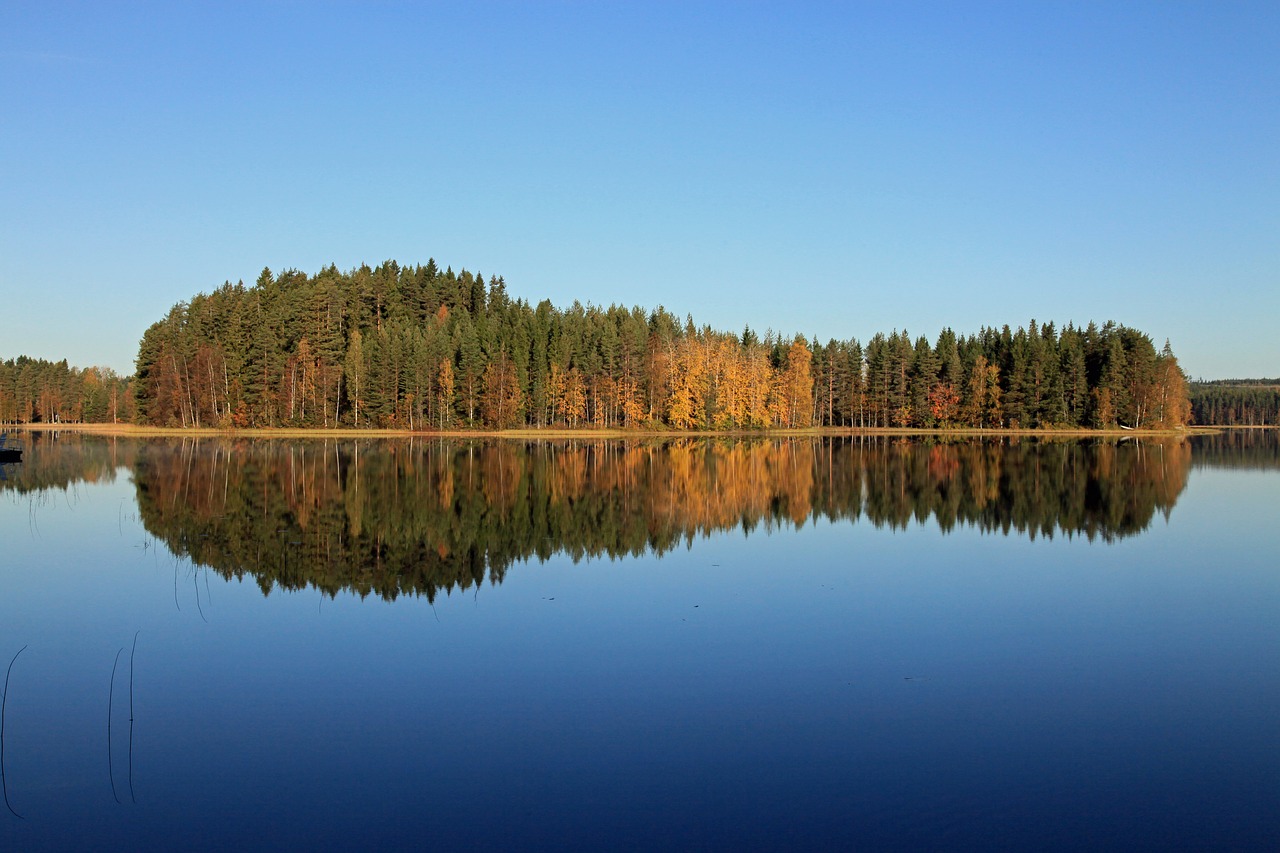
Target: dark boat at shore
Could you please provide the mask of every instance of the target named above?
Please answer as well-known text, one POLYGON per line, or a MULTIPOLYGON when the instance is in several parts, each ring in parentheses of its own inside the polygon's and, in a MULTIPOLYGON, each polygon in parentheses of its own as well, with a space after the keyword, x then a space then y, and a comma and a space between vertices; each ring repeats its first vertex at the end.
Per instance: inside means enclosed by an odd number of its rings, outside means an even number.
POLYGON ((7 444, 7 434, 0 433, 0 463, 11 463, 22 462, 22 447, 7 444))

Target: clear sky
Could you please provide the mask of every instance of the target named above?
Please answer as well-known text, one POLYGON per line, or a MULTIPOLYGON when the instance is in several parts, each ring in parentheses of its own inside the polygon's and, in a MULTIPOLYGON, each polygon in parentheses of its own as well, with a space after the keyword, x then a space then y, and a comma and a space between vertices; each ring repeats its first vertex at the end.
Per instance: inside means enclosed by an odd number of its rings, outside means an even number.
POLYGON ((935 339, 939 329, 1112 319, 1170 341, 1192 377, 1280 376, 1280 2, 750 3, 646 2, 70 4, 6 0, 0 13, 0 358, 22 354, 131 372, 141 332, 177 302, 262 271, 427 260, 505 278, 513 297, 664 307, 715 328, 850 338, 903 329, 935 339))

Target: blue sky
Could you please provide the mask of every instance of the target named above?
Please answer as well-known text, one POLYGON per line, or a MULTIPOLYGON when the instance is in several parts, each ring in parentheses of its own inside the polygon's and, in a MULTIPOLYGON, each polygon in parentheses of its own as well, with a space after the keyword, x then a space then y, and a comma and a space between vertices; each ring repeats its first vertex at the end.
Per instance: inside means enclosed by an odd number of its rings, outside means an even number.
POLYGON ((8 1, 0 16, 0 358, 23 354, 131 372, 141 332, 177 302, 262 271, 374 264, 389 258, 503 275, 513 297, 665 307, 715 327, 850 338, 903 329, 935 339, 939 329, 1112 319, 1169 340, 1192 377, 1278 376, 1280 360, 1280 3, 1043 3, 435 3, 69 4, 8 1))

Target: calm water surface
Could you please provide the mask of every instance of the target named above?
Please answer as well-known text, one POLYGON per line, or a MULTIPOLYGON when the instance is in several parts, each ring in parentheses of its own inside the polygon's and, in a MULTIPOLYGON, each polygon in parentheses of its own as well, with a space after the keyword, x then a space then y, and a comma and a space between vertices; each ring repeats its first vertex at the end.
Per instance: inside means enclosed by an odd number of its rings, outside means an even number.
POLYGON ((0 667, 11 664, 3 719, 2 849, 340 849, 429 845, 446 849, 1280 849, 1280 444, 1274 431, 1176 441, 940 442, 893 440, 468 443, 429 441, 125 441, 67 435, 29 438, 25 463, 3 467, 0 500, 0 667))

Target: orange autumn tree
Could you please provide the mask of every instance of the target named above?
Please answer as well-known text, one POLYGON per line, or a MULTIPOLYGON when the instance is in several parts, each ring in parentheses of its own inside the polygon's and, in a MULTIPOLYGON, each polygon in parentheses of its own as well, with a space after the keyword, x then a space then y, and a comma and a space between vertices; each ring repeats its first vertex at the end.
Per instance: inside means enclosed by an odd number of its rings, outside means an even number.
POLYGON ((1191 422, 1191 405, 1187 381, 1172 351, 1167 339, 1156 361, 1154 390, 1155 406, 1154 419, 1160 427, 1168 429, 1179 429, 1191 422))
POLYGON ((676 429, 696 429, 706 426, 706 386, 708 378, 708 361, 706 349, 702 341, 694 334, 688 334, 675 346, 669 361, 669 392, 666 403, 666 417, 668 425, 676 429))
POLYGON ((812 354, 801 336, 797 336, 787 350, 785 366, 775 376, 772 410, 774 425, 784 428, 808 427, 812 421, 813 381, 811 373, 812 354))
POLYGON ((927 398, 931 413, 938 424, 944 428, 952 427, 959 412, 960 396, 950 383, 938 383, 931 388, 927 398))

